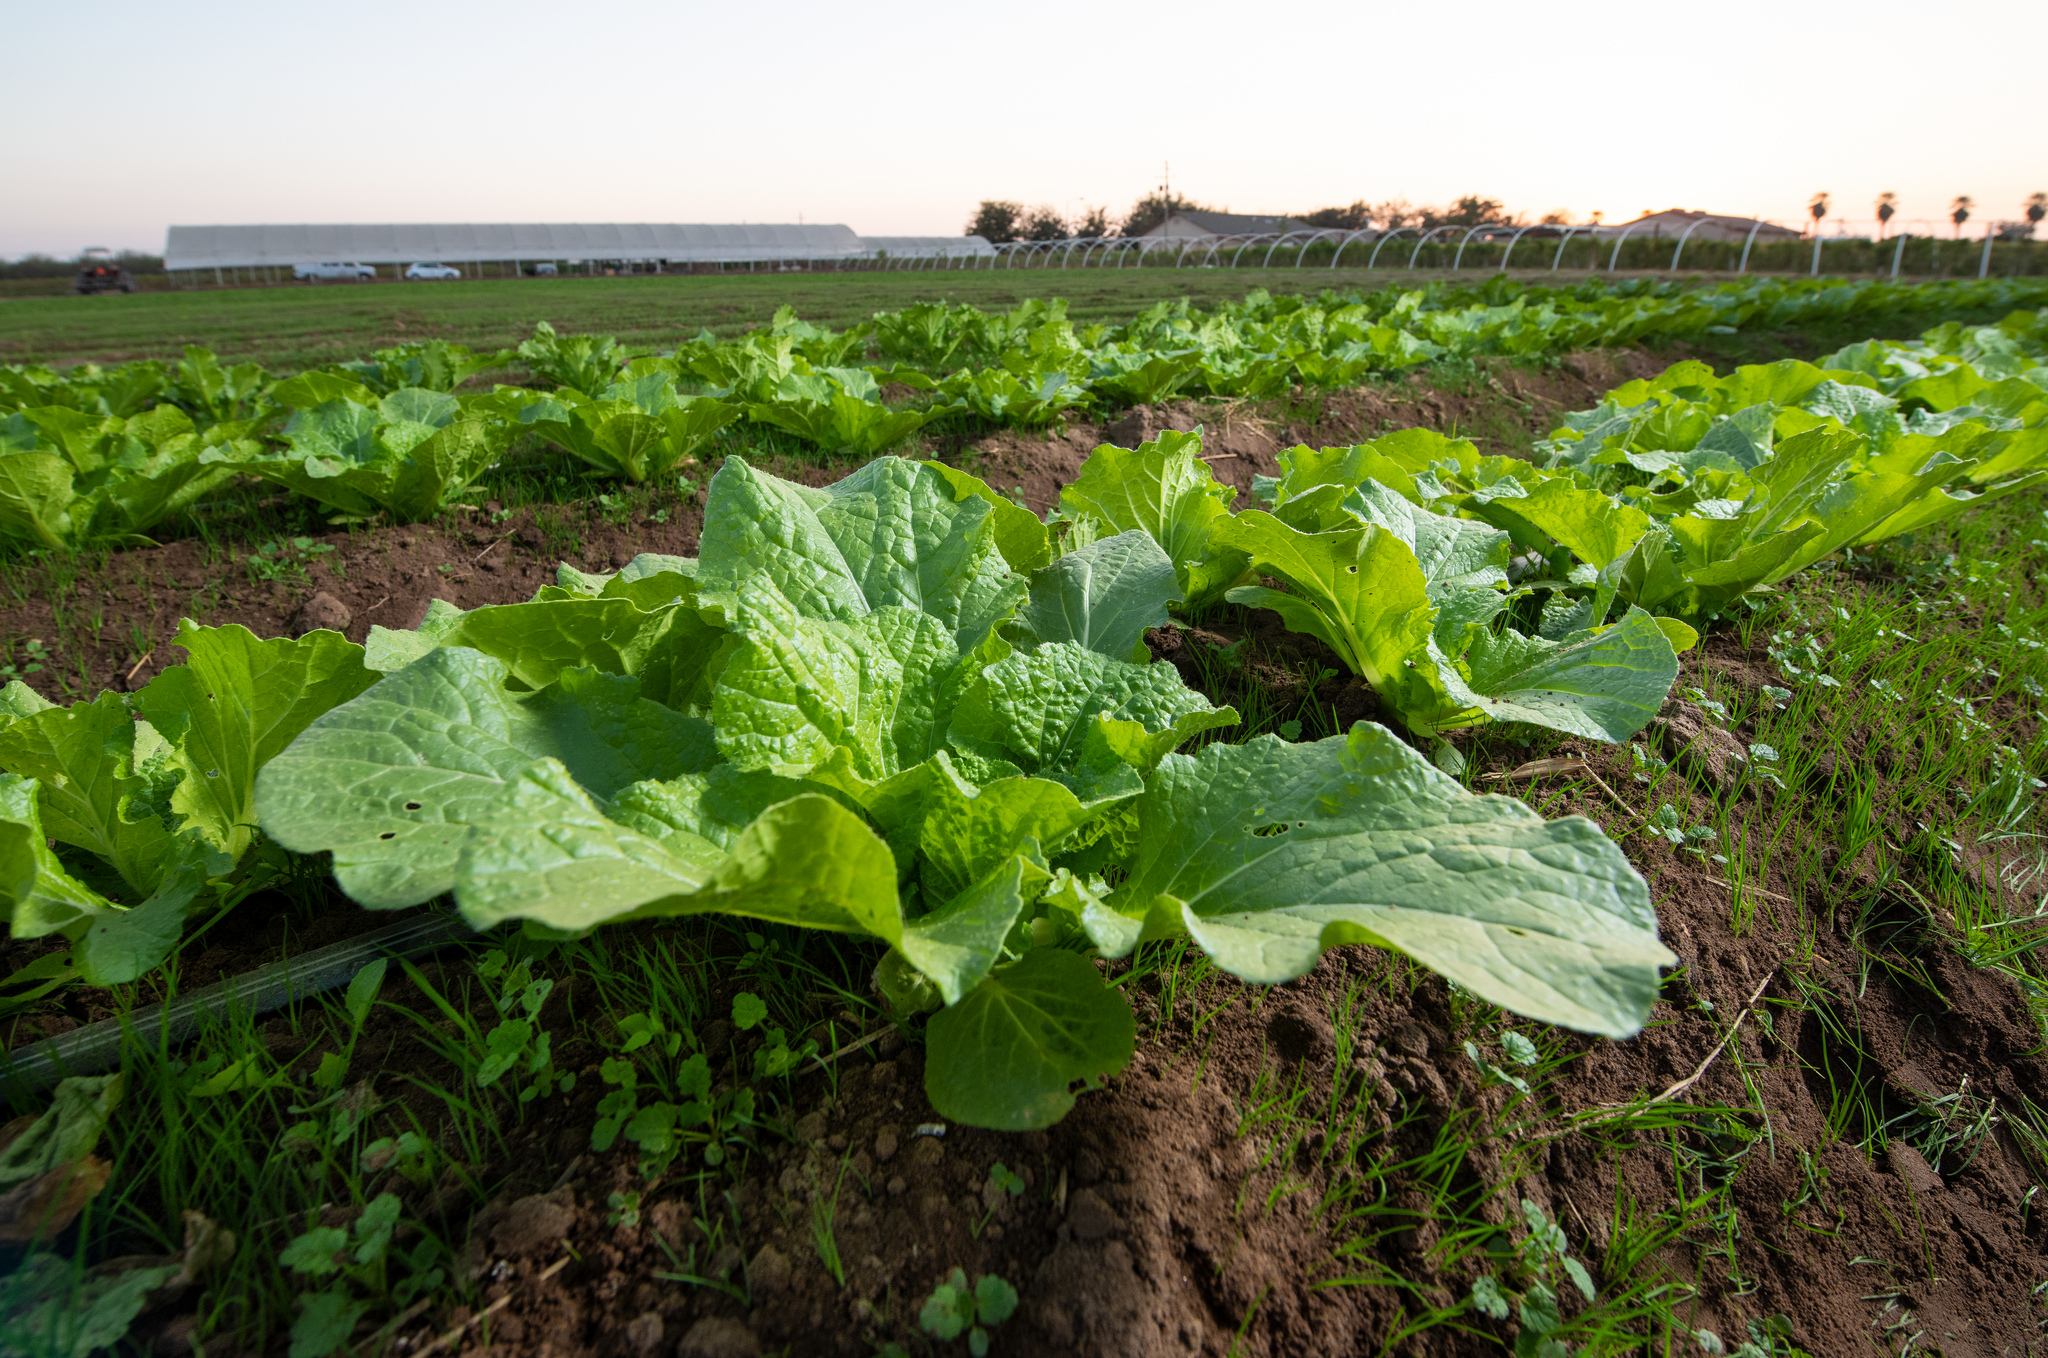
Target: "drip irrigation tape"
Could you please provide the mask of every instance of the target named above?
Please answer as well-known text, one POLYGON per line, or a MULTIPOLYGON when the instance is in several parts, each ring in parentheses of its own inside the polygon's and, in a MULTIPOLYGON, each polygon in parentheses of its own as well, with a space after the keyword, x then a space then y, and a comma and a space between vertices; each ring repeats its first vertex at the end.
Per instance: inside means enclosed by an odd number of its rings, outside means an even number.
POLYGON ((191 1038, 205 1020, 243 1011, 255 1016, 346 985, 362 967, 379 958, 410 958, 428 954, 473 932, 458 916, 433 911, 345 941, 264 966, 171 1001, 119 1015, 0 1056, 0 1092, 10 1104, 65 1077, 97 1074, 119 1063, 127 1030, 148 1042, 174 1046, 191 1038))

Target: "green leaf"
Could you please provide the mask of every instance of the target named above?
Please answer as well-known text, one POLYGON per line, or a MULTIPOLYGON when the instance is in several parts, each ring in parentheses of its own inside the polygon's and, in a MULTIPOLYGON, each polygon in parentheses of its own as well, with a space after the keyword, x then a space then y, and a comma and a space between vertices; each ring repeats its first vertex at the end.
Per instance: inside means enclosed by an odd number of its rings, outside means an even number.
POLYGON ((0 457, 0 530, 50 549, 65 550, 75 531, 69 511, 73 498, 73 468, 66 459, 42 452, 22 452, 0 457))
POLYGON ((1441 675, 1452 697, 1476 707, 1495 720, 1522 721, 1609 742, 1623 742, 1644 728, 1662 707, 1678 674, 1677 654, 1659 622, 1641 608, 1631 608, 1620 624, 1559 643, 1506 630, 1499 633, 1483 632, 1464 658, 1470 680, 1448 666, 1441 675))
POLYGON ((1192 608, 1217 598, 1246 572, 1243 554, 1215 536, 1218 528, 1231 519, 1228 508, 1235 491, 1217 482, 1199 455, 1201 434, 1168 432, 1132 451, 1108 445, 1098 447, 1083 466, 1077 479, 1061 491, 1061 509, 1068 517, 1092 519, 1117 533, 1141 529, 1150 535, 1172 563, 1184 598, 1192 608))
POLYGON ((1027 591, 1024 582, 1011 573, 997 548, 995 510, 978 496, 958 500, 948 479, 920 464, 893 458, 878 459, 824 490, 805 487, 757 472, 735 456, 714 476, 707 499, 699 580, 702 596, 731 610, 778 611, 761 596, 779 596, 788 612, 804 618, 851 621, 875 609, 896 606, 926 613, 948 628, 961 651, 972 650, 1013 613, 1027 591))
POLYGON ((941 462, 927 460, 921 464, 944 478, 958 499, 976 497, 988 503, 994 512, 994 533, 997 547, 1012 570, 1024 574, 1040 569, 1051 561, 1050 541, 1046 527, 1035 514, 997 493, 979 478, 941 462))
POLYGON ((125 1089, 125 1077, 119 1073, 106 1076, 68 1077, 60 1081, 53 1093, 51 1105, 0 1149, 0 1186, 16 1185, 81 1159, 93 1151, 125 1089))
POLYGON ((1017 613, 1016 627, 1038 643, 1068 641, 1118 660, 1140 659, 1146 630, 1169 623, 1168 604, 1182 600, 1172 562, 1147 531, 1132 530, 1085 545, 1032 575, 1029 598, 1017 613))
POLYGON ((887 846, 856 816, 828 797, 808 793, 770 807, 746 827, 722 856, 709 843, 687 856, 607 819, 584 790, 555 760, 540 760, 521 773, 497 804, 478 808, 478 828, 465 842, 452 881, 464 917, 479 928, 511 919, 528 919, 561 930, 582 931, 613 919, 723 912, 799 926, 872 934, 894 944, 902 936, 895 864, 887 846))
POLYGON ((352 978, 345 994, 345 1008, 349 1015, 353 1026, 358 1029, 365 1023, 381 989, 388 967, 387 959, 378 958, 365 965, 352 978))
POLYGON ((1506 584, 1511 545, 1510 535, 1486 524, 1435 514, 1417 507, 1397 491, 1369 478, 1359 483, 1344 499, 1343 507, 1363 522, 1381 526, 1403 542, 1417 559, 1429 597, 1440 600, 1452 592, 1506 584))
POLYGON ((576 669, 536 694, 506 692, 506 664, 464 648, 436 650, 313 722, 296 743, 261 769, 255 805, 266 834, 295 852, 333 851, 339 884, 359 903, 381 910, 422 903, 454 886, 468 826, 491 826, 510 785, 538 760, 554 758, 568 778, 601 799, 638 782, 703 771, 717 761, 707 725, 640 697, 638 679, 576 669))
POLYGON ((1007 1280, 996 1274, 989 1274, 978 1278, 975 1288, 977 1319, 984 1325, 999 1326, 1014 1314, 1018 1303, 1017 1291, 1007 1280))
POLYGON ((936 1110, 951 1121, 998 1130, 1019 1131, 1051 1126, 1072 1107, 1074 1083, 1114 1075, 1127 1064, 1135 1048, 1135 1020, 1120 994, 1106 986, 1090 961, 1075 953, 1041 947, 993 973, 962 1000, 932 1017, 927 1028, 926 1092, 936 1110))
MULTIPOLYGON (((137 722, 128 698, 112 692, 68 708, 48 707, 0 727, 0 767, 38 780, 41 823, 51 837, 109 861, 135 896, 152 893, 173 850, 171 794, 190 773, 180 751, 152 725, 137 722)), ((17 820, 22 812, 15 806, 6 813, 17 820)))
POLYGON ((1169 663, 1132 664, 1114 660, 1070 642, 1054 642, 988 666, 970 686, 954 713, 949 734, 953 744, 983 757, 1006 760, 1029 773, 1068 777, 1080 773, 1091 751, 1131 750, 1133 760, 1151 754, 1152 745, 1111 742, 1100 729, 1103 722, 1132 724, 1139 736, 1159 735, 1171 749, 1202 730, 1237 723, 1234 709, 1213 709, 1201 695, 1187 688, 1169 663))
POLYGON ((1112 903, 1123 913, 1150 912, 1149 934, 1184 926, 1223 969, 1254 983, 1280 983, 1307 973, 1325 947, 1367 942, 1402 952, 1493 1003, 1542 1021, 1618 1037, 1639 1031, 1658 995, 1658 969, 1677 960, 1658 940, 1648 888, 1618 848, 1590 821, 1575 816, 1549 823, 1515 798, 1473 795, 1383 728, 1360 722, 1348 736, 1294 745, 1269 736, 1165 759, 1139 804, 1139 855, 1112 903))
POLYGON ((1510 526, 1519 519, 1570 550, 1581 560, 1602 569, 1629 550, 1651 525, 1650 515, 1632 505, 1618 505, 1605 494, 1559 477, 1543 481, 1525 496, 1493 500, 1478 510, 1490 519, 1510 526))
POLYGON ((742 1031, 751 1030, 767 1017, 768 1011, 767 1005, 757 996, 748 992, 741 992, 734 997, 732 1005, 732 1021, 735 1027, 742 1031))
POLYGON ((0 900, 11 937, 26 939, 74 929, 79 923, 112 909, 111 903, 72 877, 51 850, 38 804, 38 781, 0 773, 0 900))
POLYGON ((168 873, 154 895, 131 909, 106 909, 96 915, 80 940, 74 959, 87 984, 103 987, 129 983, 161 964, 177 945, 187 912, 203 885, 203 870, 190 857, 168 873))
POLYGON ((255 794, 258 774, 317 718, 369 689, 379 677, 362 664, 362 649, 335 632, 314 631, 299 639, 259 640, 239 624, 207 629, 186 621, 178 638, 189 654, 188 664, 164 670, 137 696, 136 705, 155 728, 173 739, 189 772, 170 795, 170 810, 182 817, 180 828, 195 827, 212 845, 237 860, 246 849, 256 826, 255 794))
POLYGON ((1416 555, 1395 533, 1378 525, 1313 534, 1299 532, 1263 510, 1239 514, 1227 530, 1228 539, 1247 553, 1256 572, 1280 578, 1290 587, 1288 593, 1257 585, 1231 590, 1230 601, 1275 610, 1290 629, 1320 638, 1416 730, 1427 734, 1449 712, 1428 647, 1438 613, 1416 555))
POLYGON ((291 1327, 288 1358, 325 1358, 345 1345, 368 1310, 368 1303, 352 1301, 346 1287, 339 1286, 329 1291, 311 1294, 302 1298, 303 1308, 291 1327))

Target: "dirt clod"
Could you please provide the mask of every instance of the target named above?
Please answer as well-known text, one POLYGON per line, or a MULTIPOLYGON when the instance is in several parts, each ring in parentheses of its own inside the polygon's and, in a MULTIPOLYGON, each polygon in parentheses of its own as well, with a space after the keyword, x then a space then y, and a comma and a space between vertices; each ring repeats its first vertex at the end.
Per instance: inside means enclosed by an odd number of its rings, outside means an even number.
POLYGON ((312 631, 323 630, 346 632, 353 619, 352 611, 331 593, 323 590, 314 593, 292 613, 287 625, 292 636, 301 637, 312 631))
POLYGON ((1075 1239, 1088 1243, 1099 1241, 1119 1232, 1124 1227, 1121 1220, 1095 1189, 1083 1189, 1070 1196, 1067 1212, 1068 1223, 1075 1239))
POLYGON ((773 1245, 764 1245, 757 1253, 749 1267, 748 1276, 752 1287, 756 1292, 779 1293, 786 1289, 790 1283, 792 1268, 789 1257, 773 1245))
POLYGON ((757 1358, 761 1351, 760 1341, 751 1329, 738 1320, 724 1317, 709 1317, 696 1321, 678 1344, 677 1358, 757 1358))
POLYGON ((1747 757, 1746 750, 1739 739, 1713 721, 1707 711, 1696 703, 1674 698, 1667 700, 1654 725, 1660 732, 1666 756, 1688 772, 1706 778, 1716 789, 1725 789, 1741 776, 1747 757))
POLYGON ((1903 1141, 1892 1140, 1887 1147, 1887 1160, 1894 1173, 1908 1184, 1916 1194, 1940 1191, 1944 1186, 1944 1180, 1929 1165, 1919 1150, 1903 1141))
POLYGON ((642 1355, 651 1355, 659 1349, 664 1335, 664 1320, 658 1312, 649 1311, 638 1316, 627 1326, 626 1337, 628 1343, 635 1352, 642 1355))
POLYGON ((569 1231, 574 1221, 574 1212, 561 1199, 559 1194, 523 1196, 512 1204, 493 1232, 492 1239, 499 1253, 514 1256, 536 1252, 560 1241, 569 1231))

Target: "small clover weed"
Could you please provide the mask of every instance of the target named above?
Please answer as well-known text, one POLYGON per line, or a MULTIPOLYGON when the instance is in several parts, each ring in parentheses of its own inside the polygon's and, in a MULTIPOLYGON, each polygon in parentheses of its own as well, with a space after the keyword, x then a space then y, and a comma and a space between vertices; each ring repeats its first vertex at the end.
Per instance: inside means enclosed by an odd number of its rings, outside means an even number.
POLYGON ((984 1358, 990 1347, 989 1329, 998 1327, 1014 1313, 1019 1300, 1014 1286, 994 1273, 981 1276, 970 1291, 964 1270, 957 1267, 935 1289, 920 1310, 919 1321, 926 1333, 943 1342, 951 1342, 965 1333, 972 1358, 984 1358))

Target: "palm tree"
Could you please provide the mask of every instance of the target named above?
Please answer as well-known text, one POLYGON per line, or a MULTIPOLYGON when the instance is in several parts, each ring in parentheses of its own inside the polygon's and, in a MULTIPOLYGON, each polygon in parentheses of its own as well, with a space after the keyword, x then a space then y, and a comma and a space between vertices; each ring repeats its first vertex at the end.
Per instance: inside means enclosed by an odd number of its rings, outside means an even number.
POLYGON ((1825 217, 1830 205, 1830 196, 1825 190, 1814 195, 1808 204, 1808 210, 1814 222, 1814 229, 1817 236, 1819 232, 1821 220, 1825 217))
POLYGON ((1960 195, 1953 200, 1950 216, 1955 228, 1955 236, 1959 238, 1962 225, 1970 216, 1975 201, 1968 195, 1960 195))
POLYGON ((1888 191, 1880 194, 1876 202, 1876 216, 1880 226, 1880 239, 1883 239, 1888 223, 1896 213, 1897 197, 1895 193, 1888 191))

